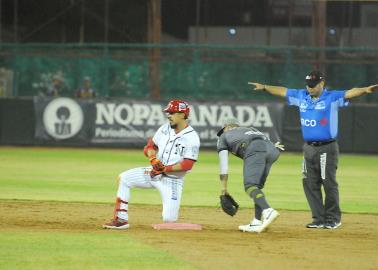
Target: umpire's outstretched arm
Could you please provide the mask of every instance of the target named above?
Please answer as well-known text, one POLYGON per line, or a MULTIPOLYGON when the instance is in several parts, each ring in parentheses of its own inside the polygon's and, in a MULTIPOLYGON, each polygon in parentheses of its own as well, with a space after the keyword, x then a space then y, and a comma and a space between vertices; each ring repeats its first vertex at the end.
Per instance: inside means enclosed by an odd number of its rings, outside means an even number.
POLYGON ((349 90, 346 91, 345 98, 348 99, 349 99, 361 96, 363 95, 372 93, 378 89, 378 84, 374 85, 372 85, 367 87, 357 88, 353 88, 349 90))
POLYGON ((286 97, 287 87, 277 86, 266 85, 254 82, 248 82, 248 84, 252 85, 255 87, 254 90, 261 90, 266 91, 271 94, 274 95, 282 97, 286 97))

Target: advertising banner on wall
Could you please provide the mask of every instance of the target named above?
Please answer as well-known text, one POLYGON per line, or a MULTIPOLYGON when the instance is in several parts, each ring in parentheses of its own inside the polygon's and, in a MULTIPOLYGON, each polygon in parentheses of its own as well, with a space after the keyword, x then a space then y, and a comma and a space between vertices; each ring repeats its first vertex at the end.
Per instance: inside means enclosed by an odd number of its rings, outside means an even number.
MULTIPOLYGON (((76 100, 68 98, 34 98, 36 117, 36 139, 48 142, 71 144, 85 143, 92 145, 108 145, 143 146, 147 138, 152 137, 158 128, 167 121, 166 114, 162 111, 168 103, 163 103, 147 101, 120 99, 110 99, 76 100)), ((280 103, 243 103, 189 102, 191 107, 189 119, 189 124, 196 130, 200 137, 202 146, 212 147, 216 145, 217 139, 216 134, 220 128, 224 119, 232 117, 238 119, 241 126, 253 126, 268 135, 272 141, 279 141, 281 136, 283 111, 284 105, 280 103)))
POLYGON ((93 106, 91 102, 79 101, 64 97, 58 98, 34 97, 35 117, 35 139, 40 142, 56 144, 57 145, 61 144, 65 145, 74 144, 86 144, 91 135, 92 124, 94 120, 92 116, 93 112, 93 106))

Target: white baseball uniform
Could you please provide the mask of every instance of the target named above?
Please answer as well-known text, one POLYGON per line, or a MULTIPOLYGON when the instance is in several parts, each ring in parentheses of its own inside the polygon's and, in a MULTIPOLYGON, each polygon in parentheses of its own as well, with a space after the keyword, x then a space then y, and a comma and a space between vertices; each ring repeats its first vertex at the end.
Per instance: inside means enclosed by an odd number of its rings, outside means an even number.
MULTIPOLYGON (((164 173, 153 178, 150 177, 151 166, 147 167, 140 167, 125 171, 120 174, 120 180, 117 195, 122 201, 119 208, 123 210, 118 212, 117 216, 124 220, 128 220, 128 205, 130 197, 130 188, 155 188, 159 190, 162 198, 163 207, 162 216, 164 222, 172 222, 177 221, 180 205, 183 186, 183 182, 186 171, 164 173)), ((172 165, 180 162, 184 159, 198 160, 200 141, 198 134, 191 126, 187 126, 184 130, 176 134, 174 129, 172 129, 168 123, 161 126, 157 131, 152 139, 154 144, 158 146, 157 158, 165 165, 172 165)))

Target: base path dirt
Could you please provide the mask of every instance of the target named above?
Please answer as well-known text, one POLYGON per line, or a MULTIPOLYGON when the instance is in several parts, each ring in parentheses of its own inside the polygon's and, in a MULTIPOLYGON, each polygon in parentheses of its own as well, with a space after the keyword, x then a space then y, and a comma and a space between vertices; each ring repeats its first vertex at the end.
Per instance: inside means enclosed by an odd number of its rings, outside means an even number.
MULTIPOLYGON (((315 229, 307 229, 303 226, 310 221, 310 212, 280 211, 281 215, 268 231, 260 234, 238 232, 238 225, 248 223, 251 218, 252 209, 242 209, 233 217, 226 216, 219 208, 205 208, 185 207, 181 209, 179 222, 200 224, 204 227, 202 231, 190 231, 154 230, 151 225, 161 222, 161 206, 130 205, 129 209, 131 225, 130 230, 115 232, 121 234, 127 234, 133 238, 189 262, 199 269, 317 269, 378 269, 378 216, 374 215, 348 214, 343 214, 343 225, 337 230, 315 229)), ((81 203, 18 201, 0 201, 0 230, 20 230, 25 231, 30 230, 79 231, 88 231, 102 233, 110 232, 101 228, 102 224, 110 219, 112 215, 112 205, 81 203)))

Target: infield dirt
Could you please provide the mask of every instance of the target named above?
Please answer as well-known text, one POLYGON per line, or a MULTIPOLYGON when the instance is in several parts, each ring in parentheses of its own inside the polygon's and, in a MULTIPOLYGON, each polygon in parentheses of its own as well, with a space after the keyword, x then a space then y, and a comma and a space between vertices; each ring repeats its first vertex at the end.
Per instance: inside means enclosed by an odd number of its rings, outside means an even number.
POLYGON ((242 233, 237 230, 238 225, 248 223, 251 218, 252 209, 241 209, 234 218, 228 217, 218 208, 208 208, 182 207, 179 222, 197 223, 203 225, 203 231, 189 231, 153 230, 150 224, 161 223, 161 206, 129 205, 131 229, 124 231, 111 231, 102 229, 101 225, 112 217, 113 206, 101 204, 53 202, 19 201, 0 201, 0 231, 46 231, 79 232, 89 231, 101 234, 108 233, 127 234, 134 239, 158 249, 163 250, 176 257, 183 259, 199 269, 334 269, 378 269, 378 216, 374 215, 348 214, 343 214, 343 226, 336 230, 316 229, 307 229, 303 226, 310 221, 310 212, 280 211, 281 215, 268 231, 260 234, 242 233))

